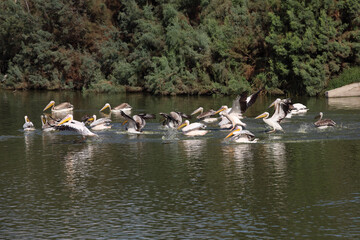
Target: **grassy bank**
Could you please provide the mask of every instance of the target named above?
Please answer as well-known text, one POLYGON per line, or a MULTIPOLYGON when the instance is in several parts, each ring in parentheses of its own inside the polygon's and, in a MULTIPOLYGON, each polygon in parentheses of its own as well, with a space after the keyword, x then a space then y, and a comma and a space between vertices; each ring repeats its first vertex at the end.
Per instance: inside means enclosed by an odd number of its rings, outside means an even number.
POLYGON ((352 83, 359 82, 360 82, 360 67, 353 67, 343 71, 340 75, 334 78, 330 81, 328 86, 326 90, 330 90, 347 85, 352 83))

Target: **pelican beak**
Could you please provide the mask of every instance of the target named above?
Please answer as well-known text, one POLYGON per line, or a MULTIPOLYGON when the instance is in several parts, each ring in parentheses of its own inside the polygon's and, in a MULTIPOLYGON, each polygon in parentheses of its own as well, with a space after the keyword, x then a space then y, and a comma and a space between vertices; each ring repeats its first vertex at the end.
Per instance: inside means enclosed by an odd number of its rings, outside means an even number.
POLYGON ((240 129, 236 129, 234 130, 225 137, 225 139, 226 139, 232 136, 232 134, 233 136, 236 131, 240 131, 240 129))
POLYGON ((128 121, 129 120, 125 120, 122 124, 123 125, 125 125, 128 121))
POLYGON ((271 104, 268 108, 270 108, 274 106, 276 101, 276 100, 272 103, 271 104))
POLYGON ((59 126, 65 123, 66 122, 70 121, 71 119, 72 118, 68 116, 66 117, 65 118, 61 120, 61 122, 56 125, 59 126))
POLYGON ((110 106, 107 104, 100 110, 100 112, 104 110, 110 106))
POLYGON ((219 110, 214 113, 214 115, 215 115, 225 110, 225 108, 220 108, 219 110))
POLYGON ((30 122, 30 120, 26 115, 26 122, 30 122))
POLYGON ((186 126, 186 123, 184 123, 180 125, 177 129, 180 129, 186 126))
POLYGON ((51 107, 55 104, 52 100, 44 109, 43 111, 45 111, 51 107))
POLYGON ((90 123, 94 122, 94 118, 92 117, 91 117, 85 121, 88 123, 90 123))
POLYGON ((190 115, 193 115, 201 111, 202 109, 200 106, 199 108, 193 111, 190 115))
POLYGON ((46 124, 46 120, 45 116, 41 115, 41 119, 43 124, 46 124))
POLYGON ((266 117, 266 114, 264 113, 256 117, 254 118, 257 119, 258 119, 266 117))

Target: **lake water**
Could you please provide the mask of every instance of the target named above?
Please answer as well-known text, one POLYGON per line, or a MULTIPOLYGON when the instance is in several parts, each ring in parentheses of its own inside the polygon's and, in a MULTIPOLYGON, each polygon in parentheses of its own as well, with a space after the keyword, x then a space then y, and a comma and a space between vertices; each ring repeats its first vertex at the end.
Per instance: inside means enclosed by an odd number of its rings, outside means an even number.
POLYGON ((98 132, 98 137, 84 139, 73 133, 45 133, 41 131, 40 114, 50 100, 57 102, 69 101, 75 105, 74 118, 79 119, 84 115, 99 114, 99 109, 107 102, 115 106, 125 101, 133 106, 133 114, 144 112, 152 113, 167 112, 175 110, 189 113, 200 106, 217 110, 222 105, 230 105, 235 97, 166 97, 134 94, 112 95, 104 94, 84 95, 72 92, 22 92, 0 91, 0 239, 54 238, 59 239, 92 239, 96 238, 115 239, 338 239, 360 239, 360 98, 337 99, 313 98, 294 98, 292 102, 301 102, 309 107, 308 113, 288 119, 282 125, 286 133, 266 134, 264 121, 253 118, 267 110, 274 98, 262 97, 246 112, 244 121, 259 140, 256 144, 233 144, 223 139, 229 131, 219 130, 216 125, 209 125, 210 133, 201 137, 186 137, 179 133, 166 131, 160 127, 161 117, 148 121, 143 135, 130 135, 124 131, 121 117, 112 114, 113 126, 111 130, 98 132), (319 111, 324 112, 324 117, 333 119, 337 124, 336 128, 323 130, 315 129, 312 122, 319 111), (28 115, 38 130, 30 132, 23 132, 24 115, 28 115))

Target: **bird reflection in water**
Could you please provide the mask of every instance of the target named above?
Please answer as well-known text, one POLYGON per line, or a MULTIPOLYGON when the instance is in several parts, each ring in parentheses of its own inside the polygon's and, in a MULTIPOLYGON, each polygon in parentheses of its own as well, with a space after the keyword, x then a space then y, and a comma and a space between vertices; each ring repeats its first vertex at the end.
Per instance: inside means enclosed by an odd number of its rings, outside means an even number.
POLYGON ((187 171, 189 175, 190 182, 194 184, 197 184, 203 180, 204 176, 203 172, 205 168, 204 165, 205 164, 204 159, 205 148, 206 140, 204 139, 187 139, 185 140, 179 141, 179 144, 180 148, 185 154, 187 158, 186 164, 187 168, 187 171))
POLYGON ((203 150, 205 146, 206 140, 202 139, 187 139, 179 142, 183 147, 185 153, 188 158, 201 158, 204 152, 204 150, 203 150))
POLYGON ((278 143, 265 144, 263 145, 265 154, 267 161, 264 161, 265 166, 268 171, 267 182, 270 189, 267 194, 271 196, 265 196, 269 198, 275 199, 274 203, 269 210, 270 211, 275 213, 274 216, 279 215, 278 217, 281 218, 281 212, 287 207, 286 199, 287 197, 285 193, 288 192, 284 189, 288 188, 287 173, 288 169, 287 168, 286 147, 285 143, 277 142, 278 143))
POLYGON ((253 162, 252 162, 254 155, 253 145, 251 144, 238 144, 234 145, 225 145, 222 147, 222 151, 224 156, 223 159, 225 159, 224 164, 225 164, 225 168, 229 170, 230 171, 236 171, 238 176, 239 175, 243 175, 251 169, 253 169, 253 162))
POLYGON ((36 135, 35 131, 24 131, 25 150, 25 151, 27 155, 31 153, 33 149, 34 141, 34 140, 36 136, 36 135))
POLYGON ((66 175, 66 182, 68 186, 73 193, 80 192, 82 188, 85 188, 86 184, 83 182, 87 179, 84 177, 88 175, 91 167, 92 161, 94 158, 94 154, 96 151, 96 144, 75 144, 71 146, 70 151, 67 152, 64 157, 64 167, 66 175))

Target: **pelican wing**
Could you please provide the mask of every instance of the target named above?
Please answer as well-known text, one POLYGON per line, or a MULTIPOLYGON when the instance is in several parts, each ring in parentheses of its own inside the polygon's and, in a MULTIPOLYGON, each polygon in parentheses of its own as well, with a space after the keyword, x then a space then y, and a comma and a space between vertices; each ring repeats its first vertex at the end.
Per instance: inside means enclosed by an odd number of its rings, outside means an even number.
POLYGON ((140 117, 143 119, 156 119, 156 115, 155 114, 141 113, 136 115, 140 117))
POLYGON ((90 127, 93 127, 104 124, 109 124, 111 123, 111 119, 107 118, 102 118, 98 119, 90 124, 90 127))
POLYGON ((142 116, 138 115, 134 115, 133 118, 136 124, 136 130, 139 131, 140 131, 145 127, 146 123, 145 119, 142 116))
POLYGON ((207 118, 213 116, 216 112, 215 110, 211 109, 209 111, 201 113, 201 114, 197 116, 197 119, 202 119, 207 118))
POLYGON ((233 102, 231 110, 229 113, 229 114, 234 113, 242 114, 241 113, 240 102, 241 96, 237 96, 235 100, 233 102))
POLYGON ((131 109, 132 107, 127 103, 123 103, 119 105, 112 109, 116 110, 127 109, 131 109))
POLYGON ((121 114, 129 123, 133 122, 131 123, 135 123, 135 120, 133 118, 122 111, 121 110, 121 114))
POLYGON ((289 112, 291 108, 291 100, 289 99, 283 99, 285 100, 277 101, 275 107, 275 111, 271 119, 279 123, 284 119, 289 112))
POLYGON ((205 129, 206 127, 206 125, 202 123, 196 122, 194 123, 192 123, 182 129, 183 132, 187 132, 196 130, 205 129))
POLYGON ((333 120, 329 119, 325 119, 321 120, 322 119, 318 120, 318 121, 314 123, 316 127, 329 126, 335 126, 336 124, 333 120))
POLYGON ((187 119, 191 119, 191 116, 188 115, 184 113, 180 112, 175 112, 178 114, 182 117, 187 119))
POLYGON ((174 121, 176 124, 176 125, 180 125, 182 122, 182 114, 178 112, 170 112, 170 114, 169 114, 173 122, 174 121))
POLYGON ((54 110, 58 110, 69 109, 73 108, 73 105, 71 103, 67 102, 62 102, 64 103, 61 103, 55 106, 54 109, 54 110))

